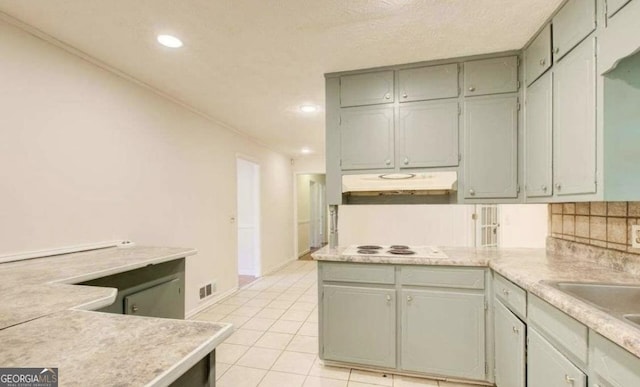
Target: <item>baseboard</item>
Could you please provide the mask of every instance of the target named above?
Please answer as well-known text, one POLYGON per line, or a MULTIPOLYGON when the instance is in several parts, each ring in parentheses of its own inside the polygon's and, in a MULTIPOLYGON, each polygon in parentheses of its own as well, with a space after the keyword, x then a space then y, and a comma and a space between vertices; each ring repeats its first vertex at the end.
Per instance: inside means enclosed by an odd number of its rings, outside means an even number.
POLYGON ((214 304, 230 296, 239 290, 237 286, 222 293, 199 305, 195 308, 186 313, 185 314, 185 319, 189 319, 197 314, 210 307, 214 304))
POLYGON ((303 252, 298 254, 298 258, 299 258, 311 252, 311 249, 308 249, 304 251, 303 252))
POLYGON ((261 275, 261 277, 272 274, 280 270, 293 262, 298 260, 298 257, 294 257, 289 260, 288 260, 281 264, 267 270, 261 275))

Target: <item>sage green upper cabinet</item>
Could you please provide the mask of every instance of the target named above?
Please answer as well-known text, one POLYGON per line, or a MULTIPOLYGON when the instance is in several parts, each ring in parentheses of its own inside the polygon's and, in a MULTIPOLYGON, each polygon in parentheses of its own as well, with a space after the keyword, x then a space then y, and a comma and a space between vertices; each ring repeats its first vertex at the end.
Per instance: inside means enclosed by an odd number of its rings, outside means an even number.
POLYGON ((388 71, 382 71, 352 75, 347 75, 340 77, 340 106, 345 107, 369 105, 388 103, 394 102, 394 72, 390 70, 388 71))
POLYGON ((525 120, 526 124, 525 131, 525 190, 527 197, 546 197, 551 196, 553 191, 552 184, 552 165, 552 140, 553 136, 552 127, 553 120, 552 113, 552 105, 553 75, 550 71, 528 88, 525 110, 525 120))
POLYGON ((524 52, 525 72, 525 81, 526 85, 530 85, 552 66, 551 50, 551 27, 549 23, 534 40, 524 52))
POLYGON ((596 74, 595 37, 584 41, 554 67, 553 117, 554 147, 554 190, 556 195, 587 194, 596 192, 596 74))
POLYGON ((341 166, 342 170, 377 169, 394 168, 394 107, 387 105, 380 106, 371 106, 348 108, 342 108, 340 112, 340 136, 341 166))
POLYGON ((587 379, 585 374, 556 349, 534 329, 528 328, 527 377, 527 387, 586 387, 586 383, 587 379))
POLYGON ((328 285, 323 285, 323 311, 321 319, 324 359, 329 360, 383 367, 396 368, 396 312, 395 289, 385 289, 354 286, 328 285))
POLYGON ((519 319, 499 301, 496 299, 494 306, 495 342, 495 379, 497 387, 525 387, 526 383, 525 371, 526 369, 526 325, 519 319))
POLYGON ((399 102, 406 102, 447 98, 454 98, 458 96, 459 92, 458 75, 459 69, 458 64, 449 64, 445 65, 431 66, 407 69, 398 71, 399 93, 399 102))
POLYGON ((518 97, 514 95, 497 95, 465 99, 465 113, 464 138, 465 147, 464 170, 465 198, 517 198, 517 138, 518 116, 518 97))
POLYGON ((458 165, 458 142, 459 108, 458 99, 444 100, 420 102, 401 104, 399 112, 399 148, 398 161, 400 168, 437 167, 452 166, 458 165))
POLYGON ((596 28, 596 4, 595 0, 569 0, 555 16, 552 21, 553 25, 553 43, 554 61, 557 62, 586 37, 596 28))
POLYGON ((631 1, 629 0, 608 0, 606 1, 607 13, 607 17, 610 18, 614 16, 620 9, 628 3, 631 1))
POLYGON ((465 291, 434 289, 402 289, 401 294, 402 322, 402 370, 447 376, 485 380, 485 326, 484 293, 473 294, 465 291))
POLYGON ((464 78, 465 96, 473 96, 491 94, 516 92, 518 89, 518 58, 515 56, 464 62, 464 78))

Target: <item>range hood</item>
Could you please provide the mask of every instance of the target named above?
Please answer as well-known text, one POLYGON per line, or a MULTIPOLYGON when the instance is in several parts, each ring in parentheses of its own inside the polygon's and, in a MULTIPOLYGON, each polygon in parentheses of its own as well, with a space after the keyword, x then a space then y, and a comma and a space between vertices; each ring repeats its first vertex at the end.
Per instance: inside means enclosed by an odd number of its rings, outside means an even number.
POLYGON ((342 191, 343 195, 354 196, 370 196, 407 195, 447 195, 452 191, 457 191, 457 172, 453 171, 444 171, 440 172, 420 173, 365 174, 353 175, 342 175, 342 191))

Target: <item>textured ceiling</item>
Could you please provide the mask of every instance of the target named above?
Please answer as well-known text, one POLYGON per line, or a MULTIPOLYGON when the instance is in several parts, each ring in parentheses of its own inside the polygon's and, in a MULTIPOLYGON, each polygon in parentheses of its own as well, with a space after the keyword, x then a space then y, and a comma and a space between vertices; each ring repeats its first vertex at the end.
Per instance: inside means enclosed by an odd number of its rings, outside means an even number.
POLYGON ((308 146, 316 153, 324 153, 324 111, 303 115, 297 109, 303 102, 324 106, 324 73, 370 67, 517 49, 522 47, 562 0, 180 0, 52 0, 42 1, 0 0, 0 10, 132 76, 277 150, 295 156, 303 146, 308 146), (174 34, 184 40, 185 46, 177 51, 156 44, 155 36, 160 33, 174 34))

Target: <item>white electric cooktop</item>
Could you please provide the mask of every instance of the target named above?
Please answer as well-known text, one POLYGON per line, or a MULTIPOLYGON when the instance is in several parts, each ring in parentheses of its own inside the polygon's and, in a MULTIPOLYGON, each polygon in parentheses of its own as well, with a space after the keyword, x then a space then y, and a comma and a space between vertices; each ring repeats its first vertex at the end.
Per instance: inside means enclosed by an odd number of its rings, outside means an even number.
POLYGON ((401 257, 430 258, 447 258, 446 254, 436 247, 430 246, 418 246, 396 245, 351 245, 344 250, 342 254, 346 256, 363 255, 368 255, 390 257, 394 256, 401 257))

